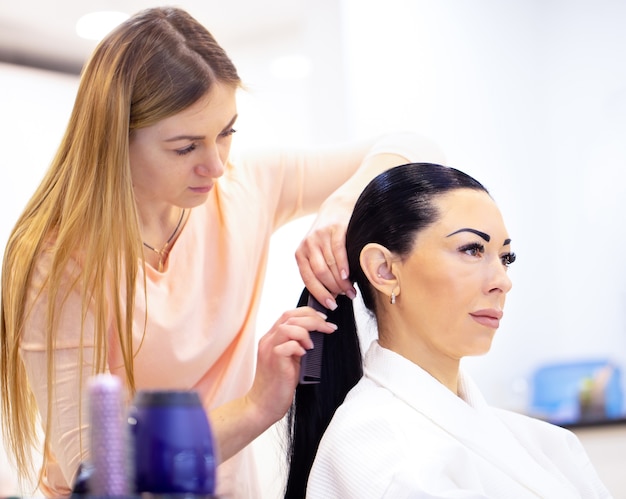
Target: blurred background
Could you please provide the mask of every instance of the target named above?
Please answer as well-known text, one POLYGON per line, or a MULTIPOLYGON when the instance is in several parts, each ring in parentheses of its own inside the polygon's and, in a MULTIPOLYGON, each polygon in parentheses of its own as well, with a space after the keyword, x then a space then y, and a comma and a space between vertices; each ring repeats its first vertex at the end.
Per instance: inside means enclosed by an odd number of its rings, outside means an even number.
MULTIPOLYGON (((474 175, 487 186, 503 211, 518 259, 509 271, 514 284, 504 315, 490 354, 464 363, 493 405, 538 415, 558 422, 581 423, 580 396, 599 370, 610 371, 610 409, 604 414, 611 424, 580 425, 576 428, 614 497, 626 497, 626 478, 621 470, 626 460, 626 431, 623 389, 626 384, 626 260, 619 256, 626 245, 626 41, 626 3, 620 0, 471 0, 295 0, 231 1, 190 0, 176 2, 205 24, 234 60, 248 89, 239 96, 240 115, 233 149, 278 144, 317 145, 365 137, 391 130, 412 130, 434 139, 445 151, 449 164, 474 175), (535 380, 547 368, 556 368, 556 375, 535 380), (539 393, 550 400, 536 401, 539 393)), ((0 194, 0 243, 3 247, 14 222, 47 167, 62 136, 72 106, 81 67, 97 42, 77 36, 76 24, 84 14, 104 10, 127 14, 165 2, 140 0, 4 1, 0 5, 0 194)), ((292 254, 313 219, 307 218, 285 226, 274 236, 258 330, 261 336, 284 310, 295 306, 302 286, 292 254)), ((262 458, 268 498, 280 497, 282 456, 278 428, 273 428, 255 444, 262 458)), ((0 496, 11 493, 11 476, 0 454, 0 496)))

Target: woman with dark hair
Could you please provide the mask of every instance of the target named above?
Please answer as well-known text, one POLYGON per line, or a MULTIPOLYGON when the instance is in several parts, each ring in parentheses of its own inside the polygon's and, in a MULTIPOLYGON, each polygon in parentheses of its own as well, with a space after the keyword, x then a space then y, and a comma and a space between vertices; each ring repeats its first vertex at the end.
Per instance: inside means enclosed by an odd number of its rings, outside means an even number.
POLYGON ((577 438, 569 431, 520 414, 490 407, 460 364, 462 357, 487 353, 504 312, 505 297, 512 286, 506 269, 515 261, 510 239, 497 205, 480 182, 455 169, 433 164, 405 164, 382 173, 369 184, 358 199, 347 229, 346 244, 351 276, 376 323, 378 335, 361 361, 353 304, 347 299, 328 318, 340 327, 324 341, 321 384, 299 386, 290 414, 291 463, 285 497, 336 498, 532 498, 610 497, 577 438))

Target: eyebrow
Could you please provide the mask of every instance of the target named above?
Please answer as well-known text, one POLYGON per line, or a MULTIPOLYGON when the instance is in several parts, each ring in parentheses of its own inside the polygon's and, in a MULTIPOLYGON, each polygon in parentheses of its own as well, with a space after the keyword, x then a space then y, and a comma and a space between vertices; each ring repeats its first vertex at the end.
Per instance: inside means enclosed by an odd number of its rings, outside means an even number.
POLYGON ((476 234, 487 242, 489 242, 491 238, 491 236, 490 235, 478 230, 470 228, 463 228, 449 234, 445 237, 449 237, 456 234, 463 232, 468 232, 476 234))
MULTIPOLYGON (((468 228, 463 228, 448 234, 447 238, 451 236, 463 232, 469 232, 477 235, 483 239, 487 242, 490 242, 491 237, 490 235, 476 229, 468 228)), ((503 243, 503 246, 508 246, 511 242, 511 238, 506 238, 503 243)))
POLYGON ((166 139, 165 138, 165 142, 173 142, 183 140, 195 141, 202 140, 206 137, 205 136, 183 135, 178 135, 180 136, 176 136, 166 139))
MULTIPOLYGON (((195 141, 202 140, 207 137, 203 135, 179 135, 166 139, 165 138, 165 142, 173 142, 181 140, 195 141)), ((227 130, 233 126, 238 117, 237 113, 224 128, 223 130, 227 130)))

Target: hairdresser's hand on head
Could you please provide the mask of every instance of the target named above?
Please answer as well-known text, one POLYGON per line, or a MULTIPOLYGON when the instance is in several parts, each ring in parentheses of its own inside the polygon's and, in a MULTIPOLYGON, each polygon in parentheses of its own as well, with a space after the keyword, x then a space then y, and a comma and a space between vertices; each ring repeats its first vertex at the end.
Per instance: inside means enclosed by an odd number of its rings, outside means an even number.
POLYGON ((344 294, 352 299, 356 296, 356 291, 350 279, 348 259, 345 247, 345 234, 356 199, 370 180, 380 172, 390 168, 408 162, 407 158, 395 154, 379 153, 367 157, 355 173, 323 202, 319 209, 318 214, 311 228, 299 246, 295 255, 301 276, 306 287, 310 292, 322 305, 331 310, 336 308, 335 296, 344 294))
POLYGON ((332 310, 336 308, 335 297, 341 293, 353 298, 357 295, 349 277, 349 268, 345 245, 345 236, 349 212, 342 217, 334 213, 330 217, 320 214, 296 251, 296 259, 303 282, 312 295, 326 308, 332 310))

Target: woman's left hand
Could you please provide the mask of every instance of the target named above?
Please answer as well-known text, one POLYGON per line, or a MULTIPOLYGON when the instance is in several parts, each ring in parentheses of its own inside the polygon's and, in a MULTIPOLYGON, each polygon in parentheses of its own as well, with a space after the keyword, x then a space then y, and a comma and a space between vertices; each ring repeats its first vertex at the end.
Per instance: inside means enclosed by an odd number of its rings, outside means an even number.
MULTIPOLYGON (((368 183, 381 172, 395 166, 406 163, 408 160, 402 156, 391 153, 379 153, 367 157, 349 179, 328 197, 321 205, 313 225, 296 251, 296 259, 301 276, 307 289, 322 305, 331 310, 336 308, 335 296, 344 294, 352 299, 356 296, 356 291, 349 277, 349 265, 345 246, 346 230, 357 198, 368 183)), ((434 149, 429 141, 425 141, 410 133, 411 140, 417 144, 421 144, 425 157, 432 157, 434 149)))
POLYGON ((301 276, 306 287, 309 291, 322 305, 331 310, 336 308, 335 297, 339 294, 344 294, 352 298, 356 297, 356 292, 349 278, 349 267, 345 244, 348 215, 344 221, 335 216, 331 219, 327 216, 319 215, 297 250, 295 256, 301 276))

